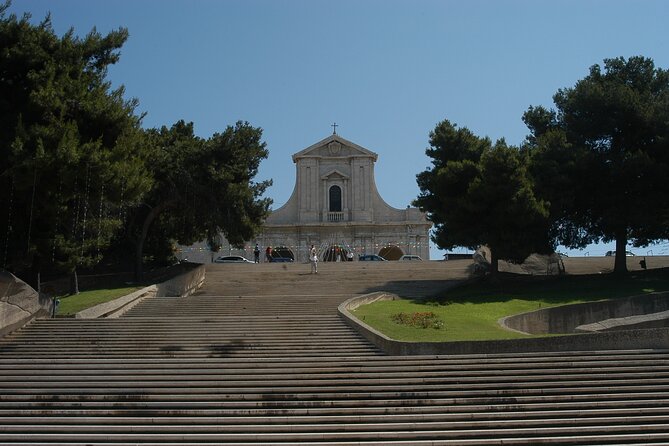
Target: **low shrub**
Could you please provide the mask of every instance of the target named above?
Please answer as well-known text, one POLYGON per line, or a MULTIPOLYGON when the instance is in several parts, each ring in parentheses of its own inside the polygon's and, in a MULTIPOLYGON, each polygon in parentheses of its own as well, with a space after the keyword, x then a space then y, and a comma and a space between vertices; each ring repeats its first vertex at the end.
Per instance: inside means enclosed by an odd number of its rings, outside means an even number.
POLYGON ((427 328, 440 329, 444 327, 444 323, 437 316, 434 312, 421 312, 407 313, 401 312, 392 315, 391 318, 394 322, 398 324, 427 329, 427 328))

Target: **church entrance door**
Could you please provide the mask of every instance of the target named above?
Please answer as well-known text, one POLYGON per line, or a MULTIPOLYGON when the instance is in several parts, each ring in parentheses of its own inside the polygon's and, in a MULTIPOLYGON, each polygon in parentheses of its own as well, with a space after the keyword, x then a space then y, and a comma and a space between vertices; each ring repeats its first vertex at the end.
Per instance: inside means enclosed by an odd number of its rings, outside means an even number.
POLYGON ((329 262, 344 261, 350 260, 348 256, 349 252, 346 248, 340 245, 330 245, 326 250, 323 255, 323 261, 329 262))
POLYGON ((295 257, 294 254, 290 248, 284 246, 281 246, 273 248, 271 256, 272 260, 270 261, 287 261, 284 259, 290 259, 290 261, 294 261, 295 257), (281 260, 275 260, 279 258, 281 260))

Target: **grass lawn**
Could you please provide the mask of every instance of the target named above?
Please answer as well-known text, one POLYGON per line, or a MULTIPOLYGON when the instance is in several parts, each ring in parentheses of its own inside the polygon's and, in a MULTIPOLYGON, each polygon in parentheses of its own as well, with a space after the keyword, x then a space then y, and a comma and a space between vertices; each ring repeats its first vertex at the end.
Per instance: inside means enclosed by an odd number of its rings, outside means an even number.
POLYGON ((497 283, 486 281, 468 284, 431 299, 385 301, 359 307, 353 313, 364 322, 394 339, 409 341, 443 341, 509 339, 527 336, 500 328, 497 322, 502 317, 553 306, 624 297, 657 291, 669 291, 669 268, 637 272, 625 276, 603 275, 593 275, 549 277, 502 275, 497 283), (443 328, 417 328, 393 322, 392 316, 400 312, 410 314, 421 312, 434 312, 443 323, 443 328))
POLYGON ((124 296, 142 288, 143 286, 126 287, 107 288, 83 291, 76 295, 66 296, 59 297, 60 303, 58 310, 57 315, 62 316, 69 316, 87 308, 124 296))

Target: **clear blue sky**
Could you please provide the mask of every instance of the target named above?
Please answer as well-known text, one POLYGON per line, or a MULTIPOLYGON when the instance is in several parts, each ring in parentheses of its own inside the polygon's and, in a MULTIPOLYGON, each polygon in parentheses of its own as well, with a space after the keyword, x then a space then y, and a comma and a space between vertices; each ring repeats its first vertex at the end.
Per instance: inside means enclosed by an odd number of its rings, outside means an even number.
MULTIPOLYGON (((193 1, 171 0, 15 0, 9 11, 19 15, 29 11, 38 22, 50 11, 54 28, 60 36, 71 27, 82 36, 95 27, 102 33, 125 26, 131 37, 122 49, 120 62, 108 72, 114 86, 125 85, 128 97, 138 97, 145 127, 169 126, 180 119, 194 122, 197 134, 206 138, 241 119, 263 128, 270 155, 261 168, 259 179, 273 178, 274 184, 268 193, 277 208, 288 200, 294 186, 295 173, 291 155, 332 134, 331 124, 337 121, 339 135, 379 154, 375 175, 381 196, 394 207, 405 208, 418 194, 415 176, 431 164, 425 153, 429 132, 444 118, 494 140, 503 137, 511 144, 519 144, 528 132, 520 117, 530 105, 552 106, 552 94, 586 76, 590 66, 611 57, 641 55, 652 58, 658 67, 669 68, 669 1, 663 0, 422 0, 285 0, 193 1)), ((602 255, 610 246, 588 247, 589 255, 602 255)))

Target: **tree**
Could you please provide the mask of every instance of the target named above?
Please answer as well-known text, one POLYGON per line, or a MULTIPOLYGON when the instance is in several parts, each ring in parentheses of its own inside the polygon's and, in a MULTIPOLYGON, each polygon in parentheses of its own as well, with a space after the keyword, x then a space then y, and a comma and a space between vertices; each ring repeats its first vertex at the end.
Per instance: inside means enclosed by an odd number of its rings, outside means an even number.
POLYGON ((262 129, 253 127, 245 122, 237 122, 234 127, 228 126, 224 132, 215 134, 208 141, 195 136, 193 124, 179 121, 170 128, 152 129, 147 132, 151 161, 147 167, 154 181, 152 190, 145 196, 143 204, 135 209, 134 232, 135 246, 136 276, 141 279, 145 243, 151 231, 159 244, 170 244, 174 241, 186 245, 205 238, 213 245, 221 232, 232 244, 240 244, 249 239, 257 232, 269 211, 271 200, 261 197, 271 181, 254 182, 260 163, 269 154, 261 140, 262 129))
POLYGON ((488 138, 479 138, 465 128, 460 128, 446 120, 438 124, 430 136, 430 147, 426 152, 433 160, 433 168, 420 173, 417 178, 421 193, 415 202, 427 215, 436 226, 433 239, 441 249, 451 249, 459 245, 473 249, 486 244, 491 250, 491 263, 493 275, 498 271, 498 260, 523 261, 530 253, 551 251, 545 236, 548 211, 546 204, 534 197, 532 185, 526 170, 525 159, 517 148, 507 146, 503 139, 493 145, 488 138))
POLYGON ((542 189, 557 211, 553 211, 553 215, 561 214, 567 222, 572 234, 563 238, 570 244, 576 245, 599 240, 616 242, 615 272, 626 272, 626 246, 630 241, 636 246, 645 246, 654 241, 667 237, 666 215, 669 208, 665 190, 669 180, 669 72, 655 67, 652 60, 644 57, 633 57, 627 60, 620 58, 604 60, 604 70, 598 65, 591 66, 588 76, 576 83, 574 87, 559 90, 554 96, 557 113, 540 108, 531 108, 524 117, 532 133, 528 141, 536 150, 535 177, 549 178, 542 189), (547 184, 554 179, 562 183, 573 182, 572 192, 576 199, 570 202, 556 200, 558 186, 547 184), (548 175, 543 171, 551 159, 556 168, 554 173, 548 175), (558 164, 561 156, 571 160, 561 169, 558 164))
POLYGON ((591 219, 584 202, 589 194, 588 185, 580 180, 588 177, 586 158, 587 152, 569 144, 563 129, 558 125, 556 113, 541 107, 531 107, 524 115, 523 119, 532 132, 527 138, 523 150, 530 159, 529 171, 533 179, 535 194, 549 204, 549 223, 548 234, 552 245, 563 245, 573 248, 581 248, 595 241, 588 231, 591 219))
POLYGON ((119 60, 119 50, 128 37, 127 30, 120 29, 103 36, 93 30, 84 38, 76 37, 72 29, 61 37, 55 35, 48 17, 37 25, 31 25, 29 16, 6 15, 9 2, 0 7, 0 143, 0 201, 7 204, 0 219, 2 266, 13 271, 65 270, 75 274, 78 267, 95 265, 121 224, 122 207, 132 206, 148 185, 141 157, 140 118, 133 113, 138 101, 123 99, 123 87, 113 90, 106 78, 107 67, 119 60))

